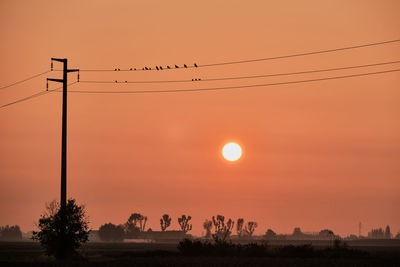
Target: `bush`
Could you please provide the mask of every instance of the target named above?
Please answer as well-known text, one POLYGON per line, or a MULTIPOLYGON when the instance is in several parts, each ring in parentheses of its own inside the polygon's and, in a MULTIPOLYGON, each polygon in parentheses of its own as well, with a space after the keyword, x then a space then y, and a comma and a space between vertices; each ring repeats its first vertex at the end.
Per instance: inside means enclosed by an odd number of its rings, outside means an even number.
POLYGON ((22 233, 19 226, 18 225, 12 226, 7 225, 3 227, 0 227, 0 240, 3 241, 18 241, 22 239, 22 233))
POLYGON ((85 214, 84 206, 78 206, 74 199, 69 199, 63 215, 58 202, 54 201, 46 207, 47 211, 40 216, 38 228, 41 230, 39 232, 33 231, 33 240, 39 240, 41 244, 45 249, 47 255, 55 256, 58 259, 62 259, 70 257, 76 253, 76 249, 80 247, 85 242, 88 240, 88 221, 85 214), (65 220, 62 219, 64 215, 65 220))
POLYGON ((110 223, 102 225, 99 229, 99 238, 103 241, 123 241, 125 234, 123 226, 119 225, 117 226, 111 223, 110 223))

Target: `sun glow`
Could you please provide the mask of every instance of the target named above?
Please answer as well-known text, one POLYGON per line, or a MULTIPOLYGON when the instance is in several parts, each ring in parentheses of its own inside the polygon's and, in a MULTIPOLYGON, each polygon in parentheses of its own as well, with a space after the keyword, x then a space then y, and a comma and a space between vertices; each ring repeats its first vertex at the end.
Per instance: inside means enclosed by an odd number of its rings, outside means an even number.
POLYGON ((240 159, 242 155, 242 150, 240 146, 236 143, 232 142, 225 144, 222 150, 222 154, 225 159, 232 162, 240 159))

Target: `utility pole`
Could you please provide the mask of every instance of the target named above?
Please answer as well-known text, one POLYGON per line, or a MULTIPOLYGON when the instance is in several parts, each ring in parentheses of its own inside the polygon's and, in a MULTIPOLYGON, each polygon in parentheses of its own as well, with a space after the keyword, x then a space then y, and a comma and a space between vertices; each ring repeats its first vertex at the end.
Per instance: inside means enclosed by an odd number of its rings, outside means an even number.
POLYGON ((67 199, 67 185, 66 181, 67 177, 67 77, 69 72, 78 72, 80 69, 68 69, 68 60, 65 58, 61 59, 57 58, 51 58, 51 70, 53 70, 53 61, 62 62, 63 64, 63 79, 47 78, 47 81, 51 81, 58 82, 63 84, 63 91, 62 98, 63 96, 62 107, 62 140, 61 163, 61 195, 60 199, 61 209, 62 216, 66 207, 67 199))

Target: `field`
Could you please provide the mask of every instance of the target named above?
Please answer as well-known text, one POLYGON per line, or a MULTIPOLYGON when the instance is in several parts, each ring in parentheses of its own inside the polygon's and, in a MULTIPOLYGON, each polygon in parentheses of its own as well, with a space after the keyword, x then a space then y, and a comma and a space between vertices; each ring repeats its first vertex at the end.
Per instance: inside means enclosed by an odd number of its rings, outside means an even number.
MULTIPOLYGON (((95 267, 106 266, 189 266, 193 267, 202 266, 278 266, 282 267, 291 266, 378 266, 400 266, 400 240, 379 240, 373 241, 361 240, 359 241, 349 241, 349 247, 368 252, 364 255, 351 257, 283 257, 261 257, 215 256, 211 257, 205 256, 184 256, 178 251, 176 243, 87 243, 80 251, 81 257, 68 262, 57 262, 52 258, 46 256, 38 243, 32 242, 0 242, 0 266, 91 266, 95 267)), ((270 244, 271 249, 277 246, 287 245, 292 244, 297 246, 308 242, 302 241, 285 241, 285 244, 270 244)), ((327 242, 315 241, 313 245, 317 249, 330 245, 327 242)))

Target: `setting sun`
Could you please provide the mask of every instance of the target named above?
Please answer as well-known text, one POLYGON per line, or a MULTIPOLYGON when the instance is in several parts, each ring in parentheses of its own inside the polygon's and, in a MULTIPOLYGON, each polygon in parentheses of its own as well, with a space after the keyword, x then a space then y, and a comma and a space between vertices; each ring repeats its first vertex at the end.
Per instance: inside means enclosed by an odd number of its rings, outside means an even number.
POLYGON ((229 161, 236 161, 240 158, 242 154, 242 150, 240 146, 236 143, 232 142, 225 144, 222 150, 222 154, 225 159, 229 161))

